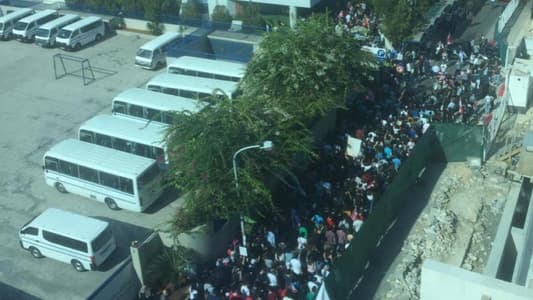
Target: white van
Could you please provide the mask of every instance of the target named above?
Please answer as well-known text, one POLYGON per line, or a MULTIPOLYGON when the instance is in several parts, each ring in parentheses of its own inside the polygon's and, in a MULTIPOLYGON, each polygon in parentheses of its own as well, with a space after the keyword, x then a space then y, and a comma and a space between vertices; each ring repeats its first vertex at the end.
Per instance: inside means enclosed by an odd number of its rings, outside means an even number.
POLYGON ((96 269, 100 265, 112 254, 116 248, 116 243, 109 224, 103 221, 54 208, 49 208, 24 225, 19 232, 20 244, 23 249, 27 249, 33 257, 38 258, 47 257, 71 264, 79 272, 96 269))
POLYGON ((0 18, 0 39, 9 39, 12 37, 13 31, 14 26, 17 21, 34 13, 34 10, 29 8, 22 8, 15 11, 9 13, 1 17, 0 18))
POLYGON ((181 36, 176 32, 168 32, 148 42, 140 47, 136 54, 135 64, 143 68, 148 69, 158 69, 166 65, 166 47, 181 36))
POLYGON ((78 50, 82 47, 92 42, 101 40, 105 34, 105 26, 103 21, 100 17, 90 16, 62 28, 59 32, 56 38, 56 44, 63 49, 70 50, 78 50))
POLYGON ((59 18, 47 23, 43 25, 38 28, 35 34, 35 43, 43 47, 51 47, 55 46, 56 37, 60 29, 63 27, 73 23, 81 19, 80 16, 72 14, 68 14, 59 18))
POLYGON ((47 9, 26 17, 16 22, 14 26, 13 32, 13 36, 20 41, 33 41, 37 30, 40 26, 58 17, 57 10, 47 9))

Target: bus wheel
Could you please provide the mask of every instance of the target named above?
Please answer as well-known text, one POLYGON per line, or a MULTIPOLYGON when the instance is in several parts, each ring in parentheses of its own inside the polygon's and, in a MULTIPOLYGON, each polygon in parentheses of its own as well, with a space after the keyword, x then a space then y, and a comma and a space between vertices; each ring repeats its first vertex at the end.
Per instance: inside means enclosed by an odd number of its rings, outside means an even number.
POLYGON ((61 193, 67 193, 67 191, 63 184, 58 182, 55 183, 55 188, 61 193))
POLYGON ((71 263, 73 267, 74 267, 76 271, 80 272, 84 272, 85 270, 84 266, 77 260, 72 260, 71 263))
POLYGON ((105 204, 112 210, 119 210, 119 208, 115 201, 114 200, 110 198, 106 198, 105 200, 105 204))
POLYGON ((81 48, 81 44, 79 43, 77 43, 74 48, 74 50, 79 51, 81 48))
POLYGON ((43 256, 40 251, 36 248, 34 247, 30 247, 29 250, 31 254, 34 258, 42 258, 43 256))
POLYGON ((95 38, 96 43, 97 42, 101 40, 102 36, 99 34, 97 34, 95 38))

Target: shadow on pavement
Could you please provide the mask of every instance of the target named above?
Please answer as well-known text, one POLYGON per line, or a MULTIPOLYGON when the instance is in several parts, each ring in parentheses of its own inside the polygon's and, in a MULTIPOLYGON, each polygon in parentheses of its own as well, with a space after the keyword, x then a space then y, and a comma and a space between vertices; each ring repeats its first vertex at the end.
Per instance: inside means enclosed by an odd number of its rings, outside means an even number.
POLYGON ((37 300, 41 298, 39 298, 29 294, 17 288, 7 284, 0 282, 0 299, 7 299, 28 300, 37 300))
POLYGON ((102 265, 98 267, 97 271, 105 272, 115 267, 125 260, 130 254, 130 246, 133 241, 144 241, 153 230, 147 228, 115 220, 110 218, 97 216, 90 216, 92 217, 109 223, 116 241, 117 248, 111 255, 102 265))
POLYGON ((422 179, 424 183, 412 185, 404 194, 399 196, 411 199, 405 202, 412 204, 402 208, 398 213, 397 218, 388 232, 383 238, 381 243, 370 257, 369 261, 370 265, 363 275, 363 278, 359 285, 354 291, 352 295, 352 299, 376 299, 377 293, 383 280, 388 271, 394 268, 394 264, 395 260, 400 253, 403 244, 417 220, 419 218, 427 204, 431 194, 446 166, 446 163, 436 163, 428 165, 422 179))

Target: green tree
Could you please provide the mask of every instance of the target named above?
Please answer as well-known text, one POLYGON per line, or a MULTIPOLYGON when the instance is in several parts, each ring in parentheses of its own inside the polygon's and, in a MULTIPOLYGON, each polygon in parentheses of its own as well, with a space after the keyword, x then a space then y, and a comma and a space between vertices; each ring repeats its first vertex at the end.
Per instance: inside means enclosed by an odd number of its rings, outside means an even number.
POLYGON ((198 3, 197 0, 189 0, 185 3, 182 3, 181 8, 181 16, 187 19, 198 19, 200 16, 200 8, 198 3))
POLYGON ((231 23, 232 19, 232 17, 226 7, 227 6, 221 5, 217 5, 213 10, 213 12, 211 16, 211 20, 214 22, 221 23, 231 23))
POLYGON ((387 38, 395 44, 399 44, 402 41, 407 39, 418 31, 424 22, 428 9, 433 1, 429 0, 372 0, 371 5, 381 19, 381 29, 387 38))
POLYGON ((265 35, 256 54, 248 65, 241 85, 245 94, 252 98, 258 95, 265 95, 270 106, 279 110, 308 124, 333 109, 342 107, 345 102, 346 95, 356 87, 362 87, 371 76, 372 66, 368 63, 371 59, 367 53, 360 50, 360 45, 347 35, 334 35, 334 26, 331 20, 325 15, 315 15, 305 21, 300 21, 295 29, 283 28, 265 35))
POLYGON ((162 8, 163 0, 145 0, 143 3, 145 14, 145 18, 149 21, 147 24, 147 28, 155 35, 161 35, 164 29, 163 24, 161 24, 162 8))
POLYGON ((257 215, 274 209, 271 199, 269 188, 266 184, 268 178, 284 178, 293 168, 295 154, 311 155, 310 145, 312 141, 308 132, 295 118, 289 118, 283 113, 265 106, 265 99, 261 97, 255 98, 242 97, 232 102, 227 99, 221 100, 216 104, 194 114, 178 114, 175 123, 168 132, 168 148, 170 153, 171 169, 172 174, 177 174, 174 178, 173 185, 185 192, 183 209, 179 214, 180 219, 174 223, 176 231, 184 231, 214 219, 232 219, 242 213, 249 215, 257 215), (232 170, 232 155, 241 147, 260 143, 265 140, 272 140, 275 146, 274 150, 267 153, 257 150, 243 152, 238 158, 239 191, 236 190, 232 170))

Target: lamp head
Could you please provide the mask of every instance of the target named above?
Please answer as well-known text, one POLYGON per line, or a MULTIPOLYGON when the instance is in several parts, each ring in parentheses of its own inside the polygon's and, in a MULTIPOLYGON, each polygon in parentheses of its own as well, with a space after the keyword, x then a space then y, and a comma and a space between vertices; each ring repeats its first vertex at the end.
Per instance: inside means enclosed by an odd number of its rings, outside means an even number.
POLYGON ((263 142, 261 147, 259 148, 266 151, 268 151, 272 150, 274 145, 273 146, 273 142, 269 140, 267 140, 263 142))

